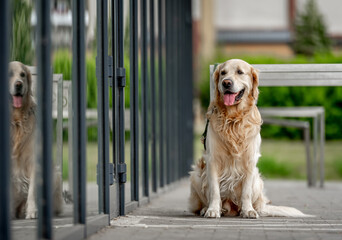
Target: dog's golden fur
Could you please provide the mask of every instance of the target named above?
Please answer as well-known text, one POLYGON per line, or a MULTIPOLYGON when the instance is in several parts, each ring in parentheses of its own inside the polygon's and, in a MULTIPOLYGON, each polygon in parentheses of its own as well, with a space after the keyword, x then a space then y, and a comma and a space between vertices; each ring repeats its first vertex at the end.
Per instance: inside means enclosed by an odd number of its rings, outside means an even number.
MULTIPOLYGON (((11 62, 9 65, 9 92, 12 98, 11 127, 11 145, 12 149, 11 156, 11 160, 12 200, 12 217, 32 219, 37 217, 36 190, 36 165, 34 157, 36 120, 36 105, 32 93, 32 77, 28 68, 23 64, 19 62, 11 62)), ((61 177, 58 171, 55 174, 55 189, 54 194, 55 210, 56 214, 62 211, 62 193, 60 181, 61 177)))
POLYGON ((265 216, 305 216, 301 212, 293 208, 271 206, 263 191, 263 182, 256 165, 260 154, 260 146, 261 142, 260 131, 262 120, 256 105, 259 92, 258 87, 259 79, 257 70, 243 60, 233 59, 222 64, 217 67, 213 77, 215 85, 214 97, 207 111, 207 117, 209 121, 206 144, 206 150, 198 163, 194 166, 194 170, 190 173, 191 187, 191 193, 189 201, 190 211, 208 217, 218 217, 222 215, 235 216, 239 215, 249 218, 256 218, 260 215, 265 216))

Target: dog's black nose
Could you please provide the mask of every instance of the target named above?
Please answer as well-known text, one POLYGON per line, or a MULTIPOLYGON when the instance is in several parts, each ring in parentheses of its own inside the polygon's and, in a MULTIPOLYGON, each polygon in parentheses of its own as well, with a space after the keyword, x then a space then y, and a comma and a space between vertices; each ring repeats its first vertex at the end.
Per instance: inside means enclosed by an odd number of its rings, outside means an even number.
POLYGON ((22 84, 23 83, 19 81, 15 83, 15 89, 17 92, 21 91, 23 86, 22 84))
POLYGON ((222 82, 223 87, 227 89, 232 87, 233 85, 233 84, 232 80, 228 79, 224 80, 222 82))

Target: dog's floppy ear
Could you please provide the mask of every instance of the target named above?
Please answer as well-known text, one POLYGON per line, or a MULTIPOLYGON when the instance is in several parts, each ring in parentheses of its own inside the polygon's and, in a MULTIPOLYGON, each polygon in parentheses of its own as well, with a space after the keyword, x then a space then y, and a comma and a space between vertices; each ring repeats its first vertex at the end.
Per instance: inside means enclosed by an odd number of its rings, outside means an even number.
POLYGON ((26 76, 28 87, 28 95, 31 95, 29 96, 33 95, 32 90, 32 77, 31 73, 29 69, 26 65, 22 64, 22 67, 25 72, 26 72, 26 76))
POLYGON ((212 99, 216 99, 219 94, 218 85, 219 77, 222 65, 223 64, 216 64, 214 68, 215 71, 214 72, 212 76, 211 83, 210 82, 211 88, 211 93, 213 94, 212 99))
POLYGON ((221 68, 222 64, 215 64, 214 70, 215 70, 213 74, 213 77, 214 81, 216 84, 216 86, 219 79, 219 75, 221 68))
POLYGON ((258 87, 259 85, 259 70, 258 70, 253 67, 251 67, 252 79, 252 89, 251 93, 253 98, 254 98, 256 102, 257 101, 259 93, 258 87))

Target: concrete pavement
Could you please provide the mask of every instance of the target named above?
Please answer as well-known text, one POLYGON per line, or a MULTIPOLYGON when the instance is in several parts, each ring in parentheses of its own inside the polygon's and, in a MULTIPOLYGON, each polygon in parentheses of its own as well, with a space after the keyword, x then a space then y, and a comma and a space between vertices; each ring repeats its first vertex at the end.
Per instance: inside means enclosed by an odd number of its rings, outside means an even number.
POLYGON ((248 239, 295 239, 304 240, 325 239, 327 240, 342 239, 342 183, 334 182, 327 182, 324 189, 314 188, 307 188, 305 181, 271 180, 273 181, 265 181, 266 193, 271 200, 273 205, 282 205, 295 207, 307 214, 316 215, 312 218, 275 218, 267 217, 256 219, 243 219, 239 217, 225 217, 218 219, 206 219, 189 213, 187 209, 187 201, 189 194, 189 181, 181 181, 178 186, 172 190, 154 199, 147 205, 141 207, 124 217, 120 217, 111 221, 111 226, 106 228, 88 238, 92 240, 99 239, 127 239, 131 240, 146 239, 150 240, 157 239, 235 239, 239 240, 248 239))

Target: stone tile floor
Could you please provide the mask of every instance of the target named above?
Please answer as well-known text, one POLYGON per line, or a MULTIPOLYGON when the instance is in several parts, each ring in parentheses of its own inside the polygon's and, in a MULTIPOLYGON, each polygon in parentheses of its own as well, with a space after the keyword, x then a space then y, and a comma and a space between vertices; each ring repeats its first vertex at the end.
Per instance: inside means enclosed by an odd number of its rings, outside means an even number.
POLYGON ((187 201, 189 194, 189 181, 183 181, 174 189, 154 199, 147 205, 141 207, 124 217, 120 217, 111 221, 111 226, 103 229, 97 233, 88 238, 92 240, 97 239, 125 239, 129 240, 142 239, 146 239, 150 240, 157 239, 242 239, 294 239, 303 240, 308 239, 312 240, 317 239, 327 240, 342 239, 342 183, 334 182, 326 182, 325 188, 308 188, 304 181, 273 180, 265 181, 266 193, 274 205, 282 205, 295 207, 307 214, 315 215, 315 217, 309 218, 275 218, 267 217, 256 219, 243 219, 239 217, 225 217, 218 219, 206 219, 201 217, 195 216, 187 211, 187 201))

